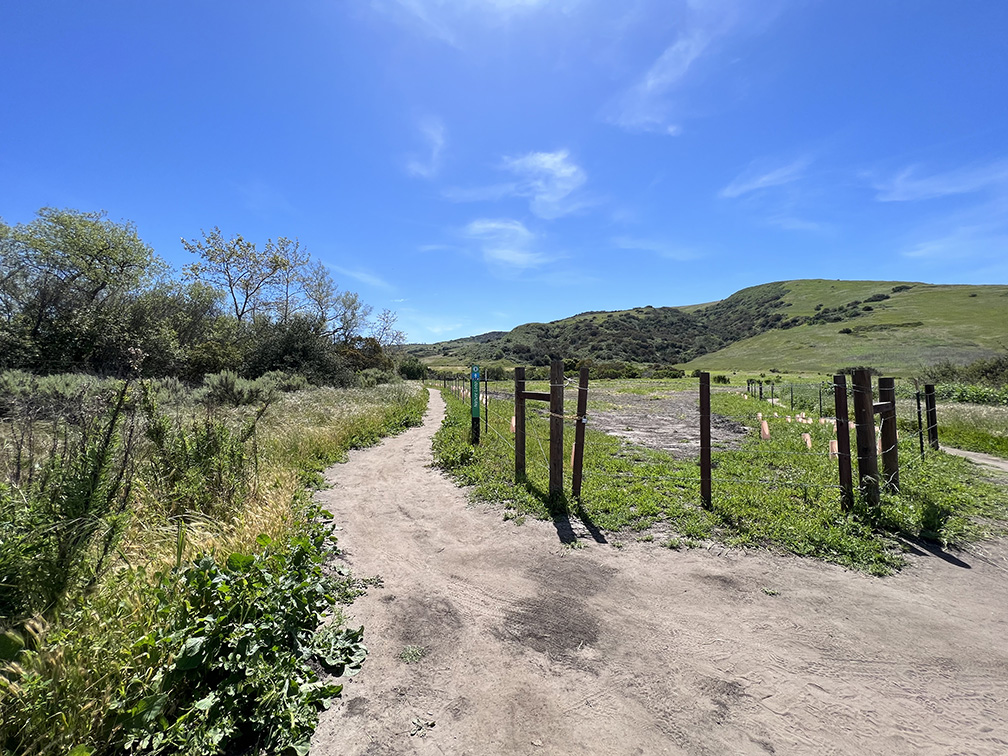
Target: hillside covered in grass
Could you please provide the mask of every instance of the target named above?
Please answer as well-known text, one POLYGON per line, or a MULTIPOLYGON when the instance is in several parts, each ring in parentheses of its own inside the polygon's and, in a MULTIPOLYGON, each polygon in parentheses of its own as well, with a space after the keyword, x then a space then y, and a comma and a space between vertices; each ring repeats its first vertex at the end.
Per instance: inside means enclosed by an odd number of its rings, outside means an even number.
POLYGON ((851 365, 871 365, 897 373, 944 361, 963 363, 994 356, 1008 349, 1008 286, 939 285, 890 281, 835 281, 816 279, 769 283, 740 290, 724 300, 698 306, 637 308, 618 312, 587 312, 550 323, 528 323, 507 332, 496 332, 429 345, 409 345, 408 352, 434 365, 500 362, 545 366, 551 356, 606 362, 613 361, 668 365, 689 363, 693 367, 721 369, 829 371, 851 365))

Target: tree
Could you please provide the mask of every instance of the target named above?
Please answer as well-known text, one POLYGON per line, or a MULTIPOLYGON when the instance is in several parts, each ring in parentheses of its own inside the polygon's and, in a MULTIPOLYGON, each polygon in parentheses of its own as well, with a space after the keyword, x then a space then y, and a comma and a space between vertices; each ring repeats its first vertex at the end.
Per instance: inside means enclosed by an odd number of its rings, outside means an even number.
POLYGON ((2 362, 47 372, 74 368, 111 369, 99 356, 107 345, 123 347, 130 338, 123 315, 130 300, 142 291, 165 266, 149 247, 140 239, 132 222, 113 223, 104 213, 42 208, 30 224, 0 228, 0 306, 5 324, 2 362))
POLYGON ((385 351, 401 346, 405 343, 405 336, 404 332, 396 328, 397 314, 386 308, 379 314, 371 324, 371 335, 385 351))
POLYGON ((308 271, 309 255, 297 239, 291 240, 285 237, 279 237, 276 242, 268 239, 264 254, 280 262, 274 285, 276 292, 276 299, 272 304, 280 323, 287 323, 301 308, 302 300, 299 294, 304 284, 308 271))
POLYGON ((360 336, 362 330, 366 327, 368 318, 372 310, 371 306, 364 303, 356 292, 345 291, 339 293, 336 297, 335 321, 333 331, 334 337, 337 342, 347 347, 353 347, 355 342, 360 336))
POLYGON ((305 275, 301 286, 311 314, 318 319, 324 330, 329 331, 331 323, 335 320, 338 303, 339 293, 338 288, 325 265, 317 260, 306 266, 305 275))
POLYGON ((254 244, 245 240, 238 234, 225 242, 218 227, 214 227, 209 233, 203 231, 203 240, 180 241, 188 251, 201 257, 201 261, 190 264, 183 269, 186 277, 218 288, 229 298, 235 318, 240 322, 266 304, 264 297, 270 286, 278 280, 278 274, 287 262, 277 253, 276 247, 270 240, 264 251, 259 251, 254 244))

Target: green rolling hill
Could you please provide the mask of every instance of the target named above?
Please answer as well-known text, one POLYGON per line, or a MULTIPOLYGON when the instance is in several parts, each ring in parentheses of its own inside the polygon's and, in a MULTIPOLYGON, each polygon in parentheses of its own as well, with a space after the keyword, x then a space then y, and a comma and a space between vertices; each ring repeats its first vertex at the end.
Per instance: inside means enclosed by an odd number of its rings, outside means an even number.
POLYGON ((619 312, 588 312, 550 323, 528 323, 507 332, 497 332, 435 344, 407 346, 407 351, 436 366, 471 363, 547 364, 551 355, 602 362, 615 361, 728 370, 805 372, 822 373, 853 365, 869 365, 896 375, 945 360, 962 364, 1008 352, 1008 285, 942 285, 892 281, 849 281, 816 279, 775 282, 744 289, 718 302, 681 307, 645 307, 619 312))

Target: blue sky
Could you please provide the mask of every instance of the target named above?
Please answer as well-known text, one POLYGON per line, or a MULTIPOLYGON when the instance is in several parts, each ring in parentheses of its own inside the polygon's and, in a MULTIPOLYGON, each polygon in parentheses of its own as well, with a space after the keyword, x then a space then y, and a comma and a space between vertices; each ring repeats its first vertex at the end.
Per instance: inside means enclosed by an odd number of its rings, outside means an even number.
POLYGON ((8 223, 29 222, 43 205, 106 211, 112 219, 134 221, 143 239, 176 268, 190 261, 180 242, 214 226, 255 241, 295 235, 338 281, 376 307, 395 309, 410 341, 436 341, 596 310, 711 302, 748 285, 790 278, 900 279, 945 283, 1006 283, 1008 268, 1008 2, 684 0, 324 0, 277 2, 5 2, 0 9, 0 215, 8 223))

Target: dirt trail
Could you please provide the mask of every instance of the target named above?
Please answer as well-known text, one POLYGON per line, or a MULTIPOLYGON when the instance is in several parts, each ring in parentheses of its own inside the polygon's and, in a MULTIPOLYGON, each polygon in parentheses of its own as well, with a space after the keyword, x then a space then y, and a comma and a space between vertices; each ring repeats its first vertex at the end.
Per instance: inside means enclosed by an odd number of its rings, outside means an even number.
POLYGON ((965 458, 977 464, 997 471, 1001 473, 1008 473, 1008 461, 999 457, 979 452, 964 450, 946 446, 941 446, 941 450, 947 453, 965 458))
POLYGON ((531 522, 515 527, 495 512, 467 504, 464 493, 429 465, 431 437, 443 416, 443 400, 433 391, 425 425, 353 455, 347 464, 329 469, 331 488, 318 496, 335 517, 346 560, 360 577, 381 576, 383 582, 350 608, 365 628, 370 657, 319 725, 312 754, 898 754, 1008 754, 1008 545, 989 542, 958 555, 919 552, 902 574, 882 580, 807 560, 719 548, 679 552, 640 542, 572 549, 560 543, 553 523, 531 522), (422 647, 427 654, 412 664, 399 657, 407 647, 422 647))

